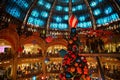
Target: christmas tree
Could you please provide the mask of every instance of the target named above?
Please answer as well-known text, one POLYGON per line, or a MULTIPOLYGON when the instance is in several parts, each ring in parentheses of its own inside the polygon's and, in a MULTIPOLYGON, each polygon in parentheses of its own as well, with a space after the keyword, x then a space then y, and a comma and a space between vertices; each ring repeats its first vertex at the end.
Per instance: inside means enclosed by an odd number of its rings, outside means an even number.
POLYGON ((63 61, 62 65, 63 71, 60 75, 60 79, 63 80, 90 80, 88 68, 86 57, 80 55, 79 51, 80 41, 79 37, 76 31, 76 28, 71 28, 70 36, 68 40, 67 54, 65 55, 63 61))

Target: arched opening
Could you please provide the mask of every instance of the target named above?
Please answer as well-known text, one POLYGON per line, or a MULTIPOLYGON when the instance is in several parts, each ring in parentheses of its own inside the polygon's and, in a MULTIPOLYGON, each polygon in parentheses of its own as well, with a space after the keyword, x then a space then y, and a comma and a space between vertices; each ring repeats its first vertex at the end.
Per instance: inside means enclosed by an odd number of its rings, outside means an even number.
POLYGON ((11 79, 12 73, 12 64, 10 60, 12 60, 13 56, 12 51, 13 53, 13 47, 12 49, 11 43, 4 39, 0 39, 0 79, 6 78, 7 79, 11 79))
POLYGON ((27 44, 23 45, 22 49, 22 53, 19 53, 21 54, 17 57, 21 56, 19 57, 38 57, 42 56, 42 49, 40 45, 36 44, 27 44))
POLYGON ((55 45, 48 47, 46 56, 55 56, 53 57, 59 56, 59 51, 62 49, 67 50, 67 47, 66 46, 57 44, 58 45, 55 45))
POLYGON ((42 73, 43 69, 42 68, 42 62, 40 61, 36 61, 38 60, 29 62, 22 63, 17 65, 17 77, 18 79, 23 78, 21 79, 25 78, 23 79, 37 75, 42 73))
POLYGON ((2 61, 3 60, 7 60, 12 58, 12 52, 13 50, 11 45, 8 41, 4 39, 0 39, 0 60, 2 61))

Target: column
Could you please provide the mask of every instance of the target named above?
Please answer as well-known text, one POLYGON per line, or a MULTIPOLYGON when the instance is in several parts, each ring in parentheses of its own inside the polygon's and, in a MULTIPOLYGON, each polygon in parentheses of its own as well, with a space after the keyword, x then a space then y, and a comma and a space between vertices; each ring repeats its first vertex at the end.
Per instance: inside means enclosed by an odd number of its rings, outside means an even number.
POLYGON ((15 80, 17 79, 17 56, 15 52, 13 57, 12 64, 12 79, 15 80))
POLYGON ((99 57, 96 57, 96 58, 98 64, 98 68, 99 76, 100 80, 105 80, 104 72, 102 67, 101 64, 99 57))

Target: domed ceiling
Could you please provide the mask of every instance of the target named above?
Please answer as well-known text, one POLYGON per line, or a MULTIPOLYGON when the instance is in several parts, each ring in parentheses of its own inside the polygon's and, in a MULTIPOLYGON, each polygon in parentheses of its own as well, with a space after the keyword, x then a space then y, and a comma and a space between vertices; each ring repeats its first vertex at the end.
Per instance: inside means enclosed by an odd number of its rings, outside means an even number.
POLYGON ((51 29, 66 30, 67 30, 69 26, 68 23, 68 19, 71 14, 74 14, 77 18, 79 22, 78 23, 77 27, 80 28, 90 28, 95 25, 98 26, 103 25, 110 22, 118 20, 120 17, 120 0, 8 0, 8 2, 6 8, 6 12, 7 12, 16 18, 17 18, 22 21, 26 21, 27 23, 28 24, 33 25, 37 27, 41 27, 42 28, 47 27, 51 29))

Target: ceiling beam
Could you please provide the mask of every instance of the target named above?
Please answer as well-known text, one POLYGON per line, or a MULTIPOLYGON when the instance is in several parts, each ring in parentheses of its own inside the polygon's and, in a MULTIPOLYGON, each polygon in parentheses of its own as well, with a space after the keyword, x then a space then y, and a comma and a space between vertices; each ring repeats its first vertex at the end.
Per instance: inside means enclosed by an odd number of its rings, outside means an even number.
POLYGON ((116 1, 117 0, 108 0, 109 3, 110 1, 110 3, 118 14, 120 18, 120 7, 116 1))
POLYGON ((95 31, 97 27, 95 18, 93 14, 92 9, 89 4, 87 0, 84 0, 85 3, 87 7, 90 14, 90 16, 92 23, 92 27, 95 31))
POLYGON ((47 22, 46 29, 46 37, 49 33, 49 30, 51 17, 55 6, 57 1, 58 0, 54 0, 53 4, 51 8, 47 22))
POLYGON ((91 57, 98 57, 96 56, 101 57, 120 57, 120 54, 116 53, 80 53, 81 56, 85 56, 88 57, 86 56, 91 57))
POLYGON ((28 17, 29 17, 31 12, 35 6, 38 1, 39 0, 34 0, 27 12, 23 21, 23 23, 22 27, 24 28, 27 23, 28 19, 28 17))

